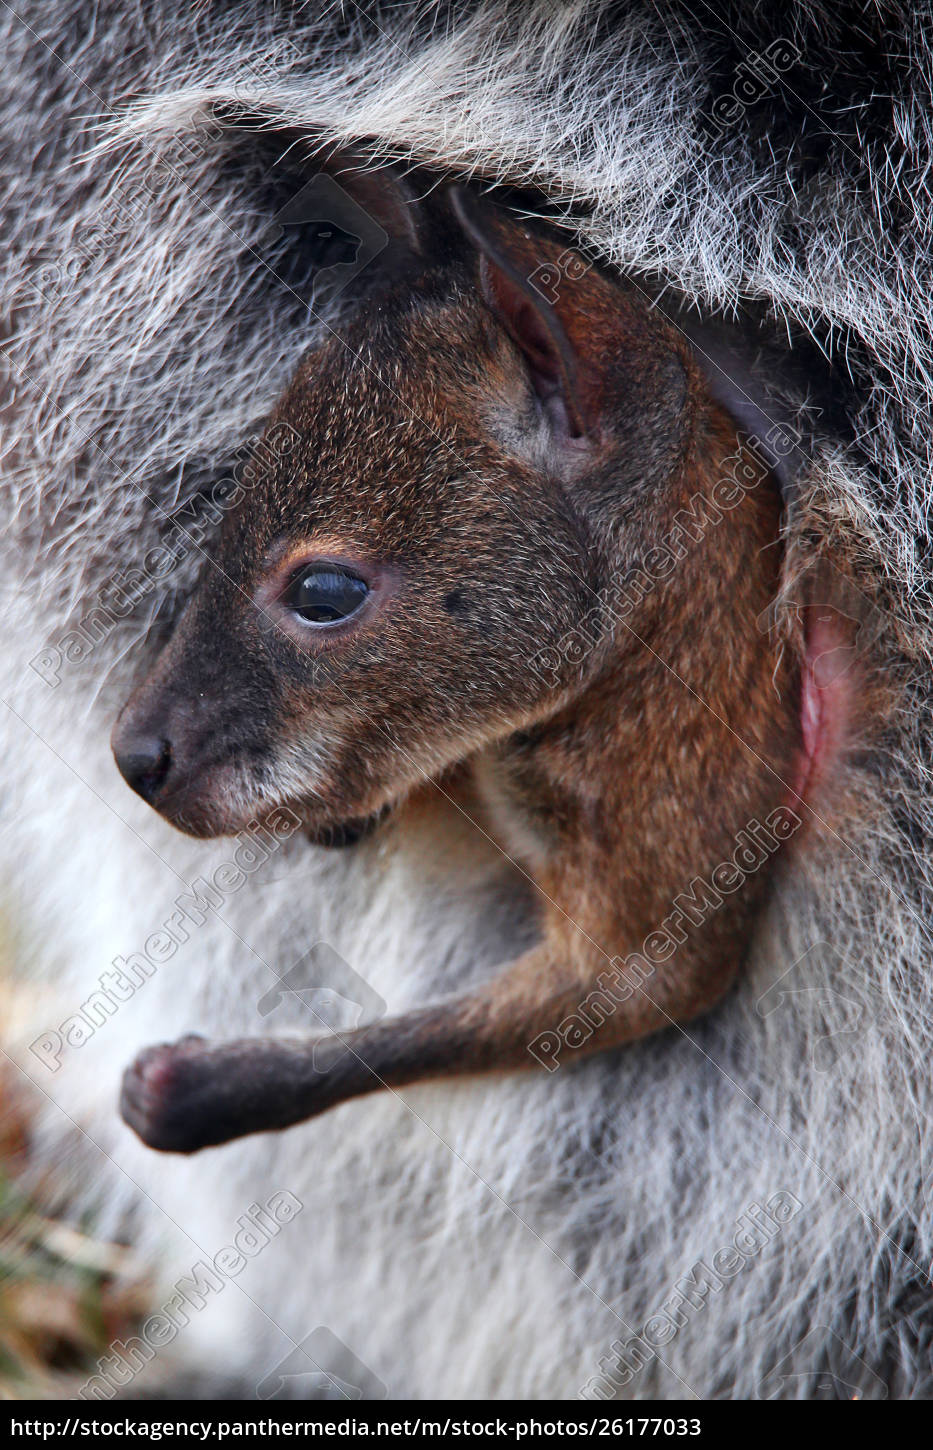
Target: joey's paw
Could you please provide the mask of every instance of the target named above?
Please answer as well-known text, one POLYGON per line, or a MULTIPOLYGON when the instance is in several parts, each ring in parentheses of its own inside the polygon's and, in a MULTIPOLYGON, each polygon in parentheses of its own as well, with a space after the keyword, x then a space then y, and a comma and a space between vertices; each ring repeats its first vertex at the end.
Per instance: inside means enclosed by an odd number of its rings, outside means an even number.
POLYGON ((120 1099, 120 1112, 123 1119, 149 1147, 163 1151, 190 1153, 213 1142, 211 1100, 217 1074, 212 1046, 201 1036, 187 1035, 173 1044, 163 1043, 144 1049, 124 1073, 120 1099))

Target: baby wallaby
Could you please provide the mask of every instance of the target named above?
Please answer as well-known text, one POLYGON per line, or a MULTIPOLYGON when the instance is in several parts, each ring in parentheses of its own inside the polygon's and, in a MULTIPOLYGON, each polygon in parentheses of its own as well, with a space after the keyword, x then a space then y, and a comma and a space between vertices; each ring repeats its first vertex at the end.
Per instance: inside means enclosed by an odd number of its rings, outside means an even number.
POLYGON ((306 356, 267 424, 296 438, 287 455, 264 449, 170 641, 117 720, 112 747, 126 781, 169 821, 198 837, 225 835, 283 806, 299 814, 311 838, 352 840, 424 782, 467 769, 493 838, 534 882, 542 905, 540 942, 482 986, 329 1039, 249 1039, 213 1045, 197 1037, 147 1049, 125 1074, 122 1116, 151 1147, 182 1152, 297 1123, 353 1096, 434 1077, 562 1063, 581 1050, 606 1049, 696 1016, 720 999, 739 968, 771 877, 771 857, 800 820, 794 813, 821 745, 820 727, 803 721, 806 664, 778 650, 760 621, 777 593, 782 562, 780 485, 762 450, 720 401, 685 337, 634 287, 571 253, 548 226, 528 225, 464 187, 437 188, 417 203, 404 179, 389 169, 338 175, 393 238, 348 323, 306 356))

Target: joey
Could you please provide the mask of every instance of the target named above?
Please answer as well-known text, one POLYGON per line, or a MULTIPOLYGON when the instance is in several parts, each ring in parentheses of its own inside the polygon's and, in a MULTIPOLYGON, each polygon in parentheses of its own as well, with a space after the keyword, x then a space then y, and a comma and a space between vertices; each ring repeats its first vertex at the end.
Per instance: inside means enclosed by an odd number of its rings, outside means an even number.
POLYGON ((478 987, 328 1039, 248 1039, 215 1045, 195 1037, 145 1050, 123 1080, 122 1115, 151 1147, 183 1152, 299 1122, 355 1095, 437 1077, 537 1065, 563 1022, 587 1022, 586 1050, 610 1048, 694 1017, 717 1003, 739 970, 771 879, 773 859, 713 875, 736 856, 751 822, 777 846, 793 830, 821 742, 801 728, 807 668, 756 625, 778 592, 782 564, 780 480, 707 379, 695 349, 634 286, 597 268, 579 268, 546 298, 527 279, 566 252, 564 243, 459 186, 415 202, 391 169, 366 175, 365 204, 394 239, 392 266, 361 300, 352 318, 303 360, 267 426, 289 425, 299 440, 284 459, 267 450, 260 476, 233 511, 169 644, 118 717, 112 747, 126 781, 172 824, 201 837, 223 836, 283 805, 299 814, 313 839, 352 843, 416 788, 456 766, 469 771, 500 845, 535 882, 542 911, 541 942, 478 987), (690 921, 674 903, 700 879, 721 902, 690 921))

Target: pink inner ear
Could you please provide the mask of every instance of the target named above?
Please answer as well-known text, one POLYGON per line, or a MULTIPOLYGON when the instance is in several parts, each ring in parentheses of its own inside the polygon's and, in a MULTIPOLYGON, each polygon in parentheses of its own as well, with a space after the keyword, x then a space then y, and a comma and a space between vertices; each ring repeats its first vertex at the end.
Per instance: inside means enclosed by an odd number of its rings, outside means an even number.
POLYGON ((568 343, 557 315, 546 299, 532 300, 521 285, 487 258, 482 258, 481 278, 484 297, 525 357, 533 387, 546 408, 556 430, 572 439, 584 437, 586 430, 574 389, 575 372, 568 343))
POLYGON ((553 341, 534 307, 526 298, 520 296, 511 321, 513 333, 517 342, 535 373, 552 382, 559 381, 561 374, 560 360, 555 350, 553 341))

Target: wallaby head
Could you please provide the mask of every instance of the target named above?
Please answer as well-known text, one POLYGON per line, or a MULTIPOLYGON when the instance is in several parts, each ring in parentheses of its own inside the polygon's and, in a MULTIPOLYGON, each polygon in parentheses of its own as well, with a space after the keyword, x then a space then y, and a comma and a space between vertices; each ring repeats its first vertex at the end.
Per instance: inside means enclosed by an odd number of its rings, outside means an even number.
MULTIPOLYGON (((605 648, 546 672, 530 667, 600 608, 610 584, 634 568, 656 540, 698 422, 688 350, 634 289, 627 291, 594 269, 563 281, 554 305, 527 280, 566 249, 459 190, 406 209, 417 220, 402 231, 388 283, 360 298, 356 317, 307 355, 279 405, 191 601, 156 669, 128 703, 113 734, 116 759, 128 782, 173 823, 202 836, 233 831, 276 803, 299 808, 313 831, 370 817, 425 777, 547 717, 601 667, 605 648)), ((381 196, 369 173, 365 200, 390 225, 398 215, 402 182, 385 171, 381 196)), ((606 648, 616 630, 609 613, 603 621, 606 648)))
POLYGON ((392 172, 363 173, 366 203, 395 238, 383 285, 358 298, 355 317, 305 358, 270 420, 267 436, 173 638, 118 720, 113 747, 125 778, 172 823, 201 836, 230 832, 282 805, 301 813, 312 836, 347 841, 416 785, 468 761, 496 837, 527 871, 542 895, 542 942, 482 988, 345 1035, 312 1057, 307 1045, 253 1040, 214 1048, 192 1040, 146 1053, 127 1074, 122 1111, 149 1144, 184 1150, 296 1121, 357 1093, 435 1075, 540 1062, 554 1067, 564 1048, 611 1046, 697 1014, 720 998, 740 965, 771 876, 767 863, 801 819, 792 813, 839 744, 841 707, 807 661, 778 650, 762 623, 782 577, 781 493, 776 472, 698 365, 694 349, 640 292, 462 188, 441 189, 417 205, 392 172))

